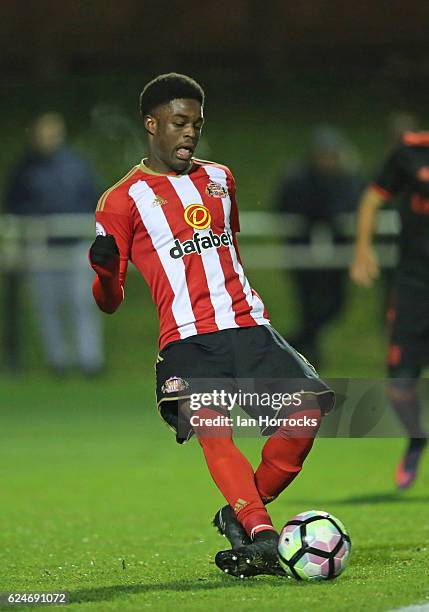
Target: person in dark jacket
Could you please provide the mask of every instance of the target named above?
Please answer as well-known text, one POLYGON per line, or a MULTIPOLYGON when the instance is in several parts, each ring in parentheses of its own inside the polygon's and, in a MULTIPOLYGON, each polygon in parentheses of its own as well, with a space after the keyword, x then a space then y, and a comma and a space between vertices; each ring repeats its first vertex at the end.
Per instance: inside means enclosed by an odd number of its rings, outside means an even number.
MULTIPOLYGON (((49 365, 59 373, 64 373, 76 365, 87 374, 95 374, 101 370, 104 359, 103 355, 101 322, 89 289, 89 277, 86 256, 87 244, 78 233, 66 232, 67 236, 48 237, 44 244, 45 260, 36 262, 30 257, 27 266, 30 278, 30 283, 42 336, 44 351, 49 365)), ((37 216, 50 224, 54 215, 91 213, 95 210, 99 193, 96 177, 89 163, 65 144, 66 132, 64 120, 60 114, 50 112, 38 117, 31 128, 31 148, 16 165, 12 172, 6 192, 6 213, 23 217, 29 229, 31 221, 30 217, 37 216)), ((70 217, 64 217, 64 224, 70 221, 70 217)))
MULTIPOLYGON (((284 176, 278 188, 275 207, 282 212, 301 216, 303 231, 301 236, 290 239, 295 243, 310 245, 312 232, 318 228, 332 233, 336 243, 336 214, 355 211, 364 182, 357 168, 356 156, 351 146, 342 133, 334 127, 321 125, 315 128, 312 133, 306 157, 284 176)), ((347 274, 346 270, 338 269, 308 268, 290 271, 294 283, 298 301, 300 318, 299 327, 289 338, 291 344, 307 356, 314 365, 320 365, 319 336, 324 327, 339 315, 343 307, 347 274)))

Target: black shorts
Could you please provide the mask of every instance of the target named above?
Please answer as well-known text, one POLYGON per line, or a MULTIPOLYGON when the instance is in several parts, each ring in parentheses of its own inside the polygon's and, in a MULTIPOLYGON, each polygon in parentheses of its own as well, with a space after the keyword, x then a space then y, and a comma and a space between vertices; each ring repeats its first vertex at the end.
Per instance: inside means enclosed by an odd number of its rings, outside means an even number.
MULTIPOLYGON (((312 365, 286 342, 277 331, 269 325, 249 327, 233 328, 206 334, 197 335, 170 343, 160 351, 156 365, 156 382, 157 404, 160 415, 176 434, 176 440, 181 443, 189 438, 193 433, 191 425, 178 409, 180 401, 188 401, 192 394, 210 393, 221 388, 227 392, 235 392, 244 386, 249 390, 289 393, 304 393, 312 396, 324 415, 331 410, 335 402, 334 393, 318 376, 312 365)), ((252 417, 269 414, 273 416, 271 408, 248 406, 240 404, 241 408, 252 417)), ((270 435, 275 429, 264 428, 263 435, 270 435)))
POLYGON ((399 278, 394 291, 393 304, 390 310, 390 318, 392 322, 388 355, 388 366, 390 376, 396 376, 419 375, 423 367, 429 365, 429 280, 417 277, 399 278))

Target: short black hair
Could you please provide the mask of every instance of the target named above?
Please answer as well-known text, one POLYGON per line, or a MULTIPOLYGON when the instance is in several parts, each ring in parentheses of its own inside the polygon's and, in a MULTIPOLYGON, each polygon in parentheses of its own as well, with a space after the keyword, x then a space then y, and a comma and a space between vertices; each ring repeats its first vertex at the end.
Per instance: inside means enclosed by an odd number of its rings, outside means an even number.
POLYGON ((205 95, 203 89, 195 80, 188 76, 172 72, 173 73, 161 74, 146 84, 140 95, 139 104, 140 113, 142 117, 148 115, 155 107, 166 104, 175 99, 192 99, 197 100, 203 107, 205 95))

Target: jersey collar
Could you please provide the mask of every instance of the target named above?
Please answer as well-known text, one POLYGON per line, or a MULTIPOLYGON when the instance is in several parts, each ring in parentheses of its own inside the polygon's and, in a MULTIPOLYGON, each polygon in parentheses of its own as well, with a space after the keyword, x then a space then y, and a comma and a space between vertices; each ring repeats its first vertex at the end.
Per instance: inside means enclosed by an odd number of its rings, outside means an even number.
POLYGON ((153 170, 146 165, 147 158, 142 158, 140 165, 140 169, 144 172, 151 175, 160 176, 176 176, 176 177, 185 175, 189 174, 194 164, 194 158, 191 158, 188 168, 183 172, 179 174, 174 172, 164 173, 158 172, 153 170))

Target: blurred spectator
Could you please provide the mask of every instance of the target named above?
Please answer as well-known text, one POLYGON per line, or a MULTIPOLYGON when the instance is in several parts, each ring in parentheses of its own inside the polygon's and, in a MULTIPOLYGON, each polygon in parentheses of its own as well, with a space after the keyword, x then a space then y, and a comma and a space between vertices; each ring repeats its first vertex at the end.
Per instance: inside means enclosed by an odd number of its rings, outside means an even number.
MULTIPOLYGON (((87 243, 76 237, 49 238, 46 246, 49 262, 58 262, 63 258, 64 264, 51 269, 38 266, 29 269, 31 290, 34 299, 40 327, 45 355, 49 365, 59 374, 67 373, 76 364, 87 375, 97 374, 103 367, 103 355, 101 321, 91 295, 91 273, 86 261, 87 243)), ((93 213, 96 207, 99 191, 96 185, 97 181, 88 163, 65 145, 66 131, 63 117, 55 112, 39 116, 31 127, 31 148, 16 165, 11 176, 6 195, 6 213, 24 216, 45 216, 47 223, 51 215, 82 213, 93 213)), ((13 318, 13 312, 5 314, 13 318)))
MULTIPOLYGON (((340 130, 332 126, 324 125, 315 128, 312 132, 307 154, 304 159, 288 172, 279 185, 276 206, 280 212, 297 214, 304 218, 304 228, 302 237, 292 239, 294 243, 310 244, 311 235, 315 228, 323 227, 333 234, 336 243, 336 214, 355 211, 364 182, 358 170, 357 157, 352 147, 340 130)), ((308 357, 315 366, 320 365, 319 335, 325 325, 335 319, 341 311, 344 301, 347 272, 343 270, 317 268, 290 271, 296 289, 301 319, 298 330, 288 337, 291 344, 308 357)))
POLYGON ((419 128, 419 120, 415 115, 409 112, 401 111, 393 111, 387 116, 386 141, 386 146, 387 150, 391 150, 395 148, 400 144, 403 134, 408 131, 416 132, 419 128))

